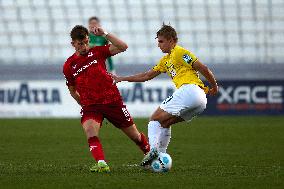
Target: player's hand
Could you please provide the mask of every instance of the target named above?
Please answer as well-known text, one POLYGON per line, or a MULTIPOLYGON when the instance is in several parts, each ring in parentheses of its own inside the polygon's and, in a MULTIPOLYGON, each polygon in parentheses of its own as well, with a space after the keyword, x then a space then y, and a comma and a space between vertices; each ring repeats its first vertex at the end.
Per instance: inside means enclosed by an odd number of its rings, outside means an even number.
POLYGON ((218 92, 218 86, 217 85, 209 89, 208 94, 208 95, 213 96, 215 96, 218 92))
POLYGON ((114 84, 118 83, 122 81, 121 79, 122 78, 114 74, 110 73, 107 73, 112 77, 113 81, 113 85, 116 85, 114 84))
POLYGON ((95 35, 100 36, 104 35, 105 30, 104 32, 103 28, 99 27, 93 27, 91 30, 91 32, 95 35))

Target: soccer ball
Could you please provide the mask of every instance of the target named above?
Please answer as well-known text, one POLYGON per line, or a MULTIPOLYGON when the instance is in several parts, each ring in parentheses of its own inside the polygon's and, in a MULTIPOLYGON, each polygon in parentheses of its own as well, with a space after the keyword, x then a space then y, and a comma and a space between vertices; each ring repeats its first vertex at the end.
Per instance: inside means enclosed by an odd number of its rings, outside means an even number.
POLYGON ((151 164, 151 167, 154 172, 167 172, 171 169, 172 165, 172 159, 169 154, 160 152, 157 158, 154 159, 151 164))

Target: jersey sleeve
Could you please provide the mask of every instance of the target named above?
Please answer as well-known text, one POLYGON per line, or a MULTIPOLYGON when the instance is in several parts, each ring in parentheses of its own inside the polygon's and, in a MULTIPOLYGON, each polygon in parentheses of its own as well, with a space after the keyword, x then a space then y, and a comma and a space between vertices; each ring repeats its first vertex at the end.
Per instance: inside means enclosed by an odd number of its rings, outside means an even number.
POLYGON ((186 65, 190 67, 192 67, 193 63, 197 61, 198 59, 193 53, 187 50, 182 50, 184 51, 181 51, 176 55, 180 57, 177 57, 177 58, 186 65))
POLYGON ((157 72, 165 73, 167 71, 164 65, 163 64, 163 58, 156 64, 158 65, 156 65, 151 69, 157 72))
POLYGON ((63 73, 66 81, 66 85, 69 86, 74 86, 75 84, 74 79, 71 72, 69 64, 66 62, 63 67, 63 73))

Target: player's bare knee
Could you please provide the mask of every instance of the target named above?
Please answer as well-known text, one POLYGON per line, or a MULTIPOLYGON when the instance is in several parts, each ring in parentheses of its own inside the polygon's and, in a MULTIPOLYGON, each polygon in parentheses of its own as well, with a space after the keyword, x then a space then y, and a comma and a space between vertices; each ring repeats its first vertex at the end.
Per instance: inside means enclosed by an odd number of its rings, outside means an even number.
POLYGON ((161 127, 165 128, 169 128, 173 123, 173 120, 171 119, 167 119, 169 120, 163 121, 163 124, 162 122, 161 127))
POLYGON ((84 126, 84 130, 87 137, 98 136, 98 130, 95 125, 89 124, 91 125, 88 125, 84 126))

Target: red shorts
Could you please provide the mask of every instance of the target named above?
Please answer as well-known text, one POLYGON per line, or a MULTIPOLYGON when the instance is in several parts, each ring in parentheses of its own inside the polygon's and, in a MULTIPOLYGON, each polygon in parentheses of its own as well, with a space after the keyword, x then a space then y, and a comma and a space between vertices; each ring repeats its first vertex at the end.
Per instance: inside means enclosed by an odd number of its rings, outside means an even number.
POLYGON ((134 124, 133 120, 122 101, 118 101, 110 104, 95 104, 82 107, 81 112, 81 123, 83 124, 86 120, 91 119, 95 120, 96 121, 101 125, 103 121, 104 117, 116 127, 119 128, 124 127, 128 127, 134 124))

